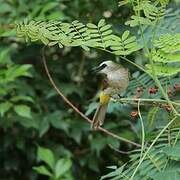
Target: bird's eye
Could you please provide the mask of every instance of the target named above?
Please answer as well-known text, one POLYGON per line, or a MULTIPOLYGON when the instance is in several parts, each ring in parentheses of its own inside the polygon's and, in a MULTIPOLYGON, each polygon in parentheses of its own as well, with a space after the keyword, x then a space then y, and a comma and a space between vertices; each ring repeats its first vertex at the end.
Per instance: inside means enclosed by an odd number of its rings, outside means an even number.
POLYGON ((101 67, 103 70, 107 65, 106 64, 102 64, 101 67))
POLYGON ((96 72, 98 72, 104 69, 107 65, 105 64, 103 64, 101 65, 96 68, 95 69, 96 72))

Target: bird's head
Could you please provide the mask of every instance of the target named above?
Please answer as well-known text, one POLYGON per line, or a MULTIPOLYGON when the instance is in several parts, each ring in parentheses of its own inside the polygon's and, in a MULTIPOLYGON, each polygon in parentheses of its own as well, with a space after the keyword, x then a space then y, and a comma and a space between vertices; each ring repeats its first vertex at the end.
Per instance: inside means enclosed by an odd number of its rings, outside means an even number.
POLYGON ((94 71, 101 74, 106 74, 117 69, 118 67, 119 69, 119 64, 117 64, 112 61, 109 60, 107 61, 102 62, 99 66, 94 68, 94 71))

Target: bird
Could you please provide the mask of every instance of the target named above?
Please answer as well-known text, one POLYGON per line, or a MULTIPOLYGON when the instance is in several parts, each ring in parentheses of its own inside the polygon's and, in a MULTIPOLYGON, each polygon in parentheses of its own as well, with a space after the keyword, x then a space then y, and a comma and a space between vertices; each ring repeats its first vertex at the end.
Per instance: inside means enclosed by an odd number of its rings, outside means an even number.
POLYGON ((124 68, 121 64, 116 63, 110 60, 102 62, 98 67, 93 68, 96 73, 105 75, 104 76, 102 85, 102 89, 100 92, 99 99, 99 103, 93 118, 91 125, 92 130, 96 130, 101 126, 103 125, 105 117, 109 102, 111 97, 119 94, 125 91, 128 86, 129 82, 129 73, 128 69, 124 68))

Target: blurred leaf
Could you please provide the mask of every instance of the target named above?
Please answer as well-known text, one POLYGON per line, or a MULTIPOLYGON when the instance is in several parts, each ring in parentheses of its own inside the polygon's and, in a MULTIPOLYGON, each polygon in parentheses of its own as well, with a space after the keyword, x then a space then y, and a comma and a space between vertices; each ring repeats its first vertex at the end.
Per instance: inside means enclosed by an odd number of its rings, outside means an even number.
POLYGON ((12 107, 12 103, 8 102, 3 102, 5 103, 0 103, 0 115, 3 116, 4 116, 5 113, 12 107))
POLYGON ((115 166, 114 165, 112 169, 114 169, 114 171, 109 173, 109 174, 102 176, 100 180, 102 180, 108 178, 112 178, 115 179, 112 177, 115 177, 121 174, 124 168, 124 166, 123 166, 119 168, 118 168, 115 166))
POLYGON ((180 178, 180 169, 178 173, 176 170, 173 170, 169 171, 165 170, 165 171, 157 173, 153 179, 156 180, 161 180, 159 179, 168 180, 179 180, 180 178))
POLYGON ((169 146, 171 147, 166 147, 161 150, 171 158, 175 160, 180 160, 180 152, 179 154, 180 150, 180 146, 174 146, 176 147, 169 146))
POLYGON ((94 171, 99 172, 98 161, 98 159, 94 158, 92 157, 94 156, 89 156, 89 159, 88 164, 89 168, 93 170, 94 171))
POLYGON ((81 95, 82 91, 82 90, 78 88, 75 84, 70 84, 72 83, 67 84, 61 83, 61 88, 65 95, 69 95, 73 93, 77 93, 77 94, 81 95))
POLYGON ((55 161, 54 156, 51 150, 46 148, 40 147, 41 146, 38 147, 37 158, 42 161, 44 161, 48 166, 49 164, 49 167, 53 170, 54 169, 55 161))
POLYGON ((16 30, 14 29, 10 29, 12 30, 6 31, 0 34, 0 37, 15 37, 16 35, 16 30))
POLYGON ((48 131, 50 126, 49 127, 49 123, 47 119, 48 118, 44 118, 40 121, 39 128, 39 136, 41 137, 48 131))
POLYGON ((41 16, 47 12, 48 11, 53 9, 58 6, 58 2, 47 2, 49 3, 45 3, 40 13, 40 17, 41 16))
POLYGON ((64 111, 57 110, 59 111, 56 111, 46 116, 47 120, 51 123, 52 127, 63 130, 67 133, 68 133, 69 128, 69 124, 68 124, 66 116, 67 116, 66 112, 64 111))
POLYGON ((63 159, 59 159, 56 164, 55 169, 55 174, 56 178, 57 178, 61 177, 65 175, 67 171, 69 171, 72 165, 72 163, 70 159, 65 158, 63 159))
POLYGON ((97 138, 92 140, 91 145, 91 149, 97 153, 97 157, 98 156, 100 155, 100 151, 106 146, 106 138, 104 137, 99 137, 97 138))
POLYGON ((32 97, 23 95, 18 95, 20 96, 15 96, 11 98, 11 101, 17 102, 23 100, 24 101, 28 101, 34 103, 34 101, 32 97))
POLYGON ((1 6, 0 9, 1 13, 7 13, 11 11, 12 9, 10 5, 11 4, 9 4, 5 2, 1 2, 1 6))
POLYGON ((83 136, 83 131, 89 130, 90 127, 89 124, 84 121, 78 122, 77 120, 79 119, 74 119, 74 121, 70 123, 69 137, 70 136, 72 138, 79 144, 81 143, 81 139, 83 138, 82 134, 83 136))
POLYGON ((22 76, 32 77, 30 73, 27 71, 33 66, 29 65, 20 65, 22 66, 16 65, 12 65, 14 66, 9 67, 7 70, 5 75, 6 81, 12 81, 16 79, 17 77, 22 76))
POLYGON ((52 175, 47 169, 45 166, 39 166, 37 167, 33 167, 34 170, 40 174, 45 175, 51 177, 52 175))
POLYGON ((20 116, 24 117, 29 118, 31 119, 32 117, 31 112, 31 108, 29 106, 25 105, 15 105, 14 107, 14 111, 20 116))
POLYGON ((107 144, 113 145, 111 146, 118 149, 120 144, 120 141, 116 139, 114 139, 114 138, 109 136, 108 138, 107 136, 107 144))
POLYGON ((33 113, 33 118, 29 119, 30 118, 24 118, 18 119, 18 122, 23 126, 26 128, 34 128, 38 130, 39 126, 39 121, 33 113))
POLYGON ((8 48, 4 48, 6 49, 2 49, 0 52, 0 64, 2 64, 11 63, 10 56, 10 49, 8 48))
POLYGON ((94 102, 90 103, 86 112, 85 113, 86 116, 90 115, 93 111, 97 108, 98 104, 97 102, 94 102))

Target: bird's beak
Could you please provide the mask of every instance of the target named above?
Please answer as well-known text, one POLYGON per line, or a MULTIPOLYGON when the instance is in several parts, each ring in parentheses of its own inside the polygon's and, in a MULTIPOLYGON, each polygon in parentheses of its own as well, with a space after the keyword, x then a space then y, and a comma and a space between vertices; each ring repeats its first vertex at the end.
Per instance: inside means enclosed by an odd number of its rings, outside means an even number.
POLYGON ((97 73, 103 69, 105 67, 99 66, 98 67, 94 67, 92 70, 93 73, 97 73))

